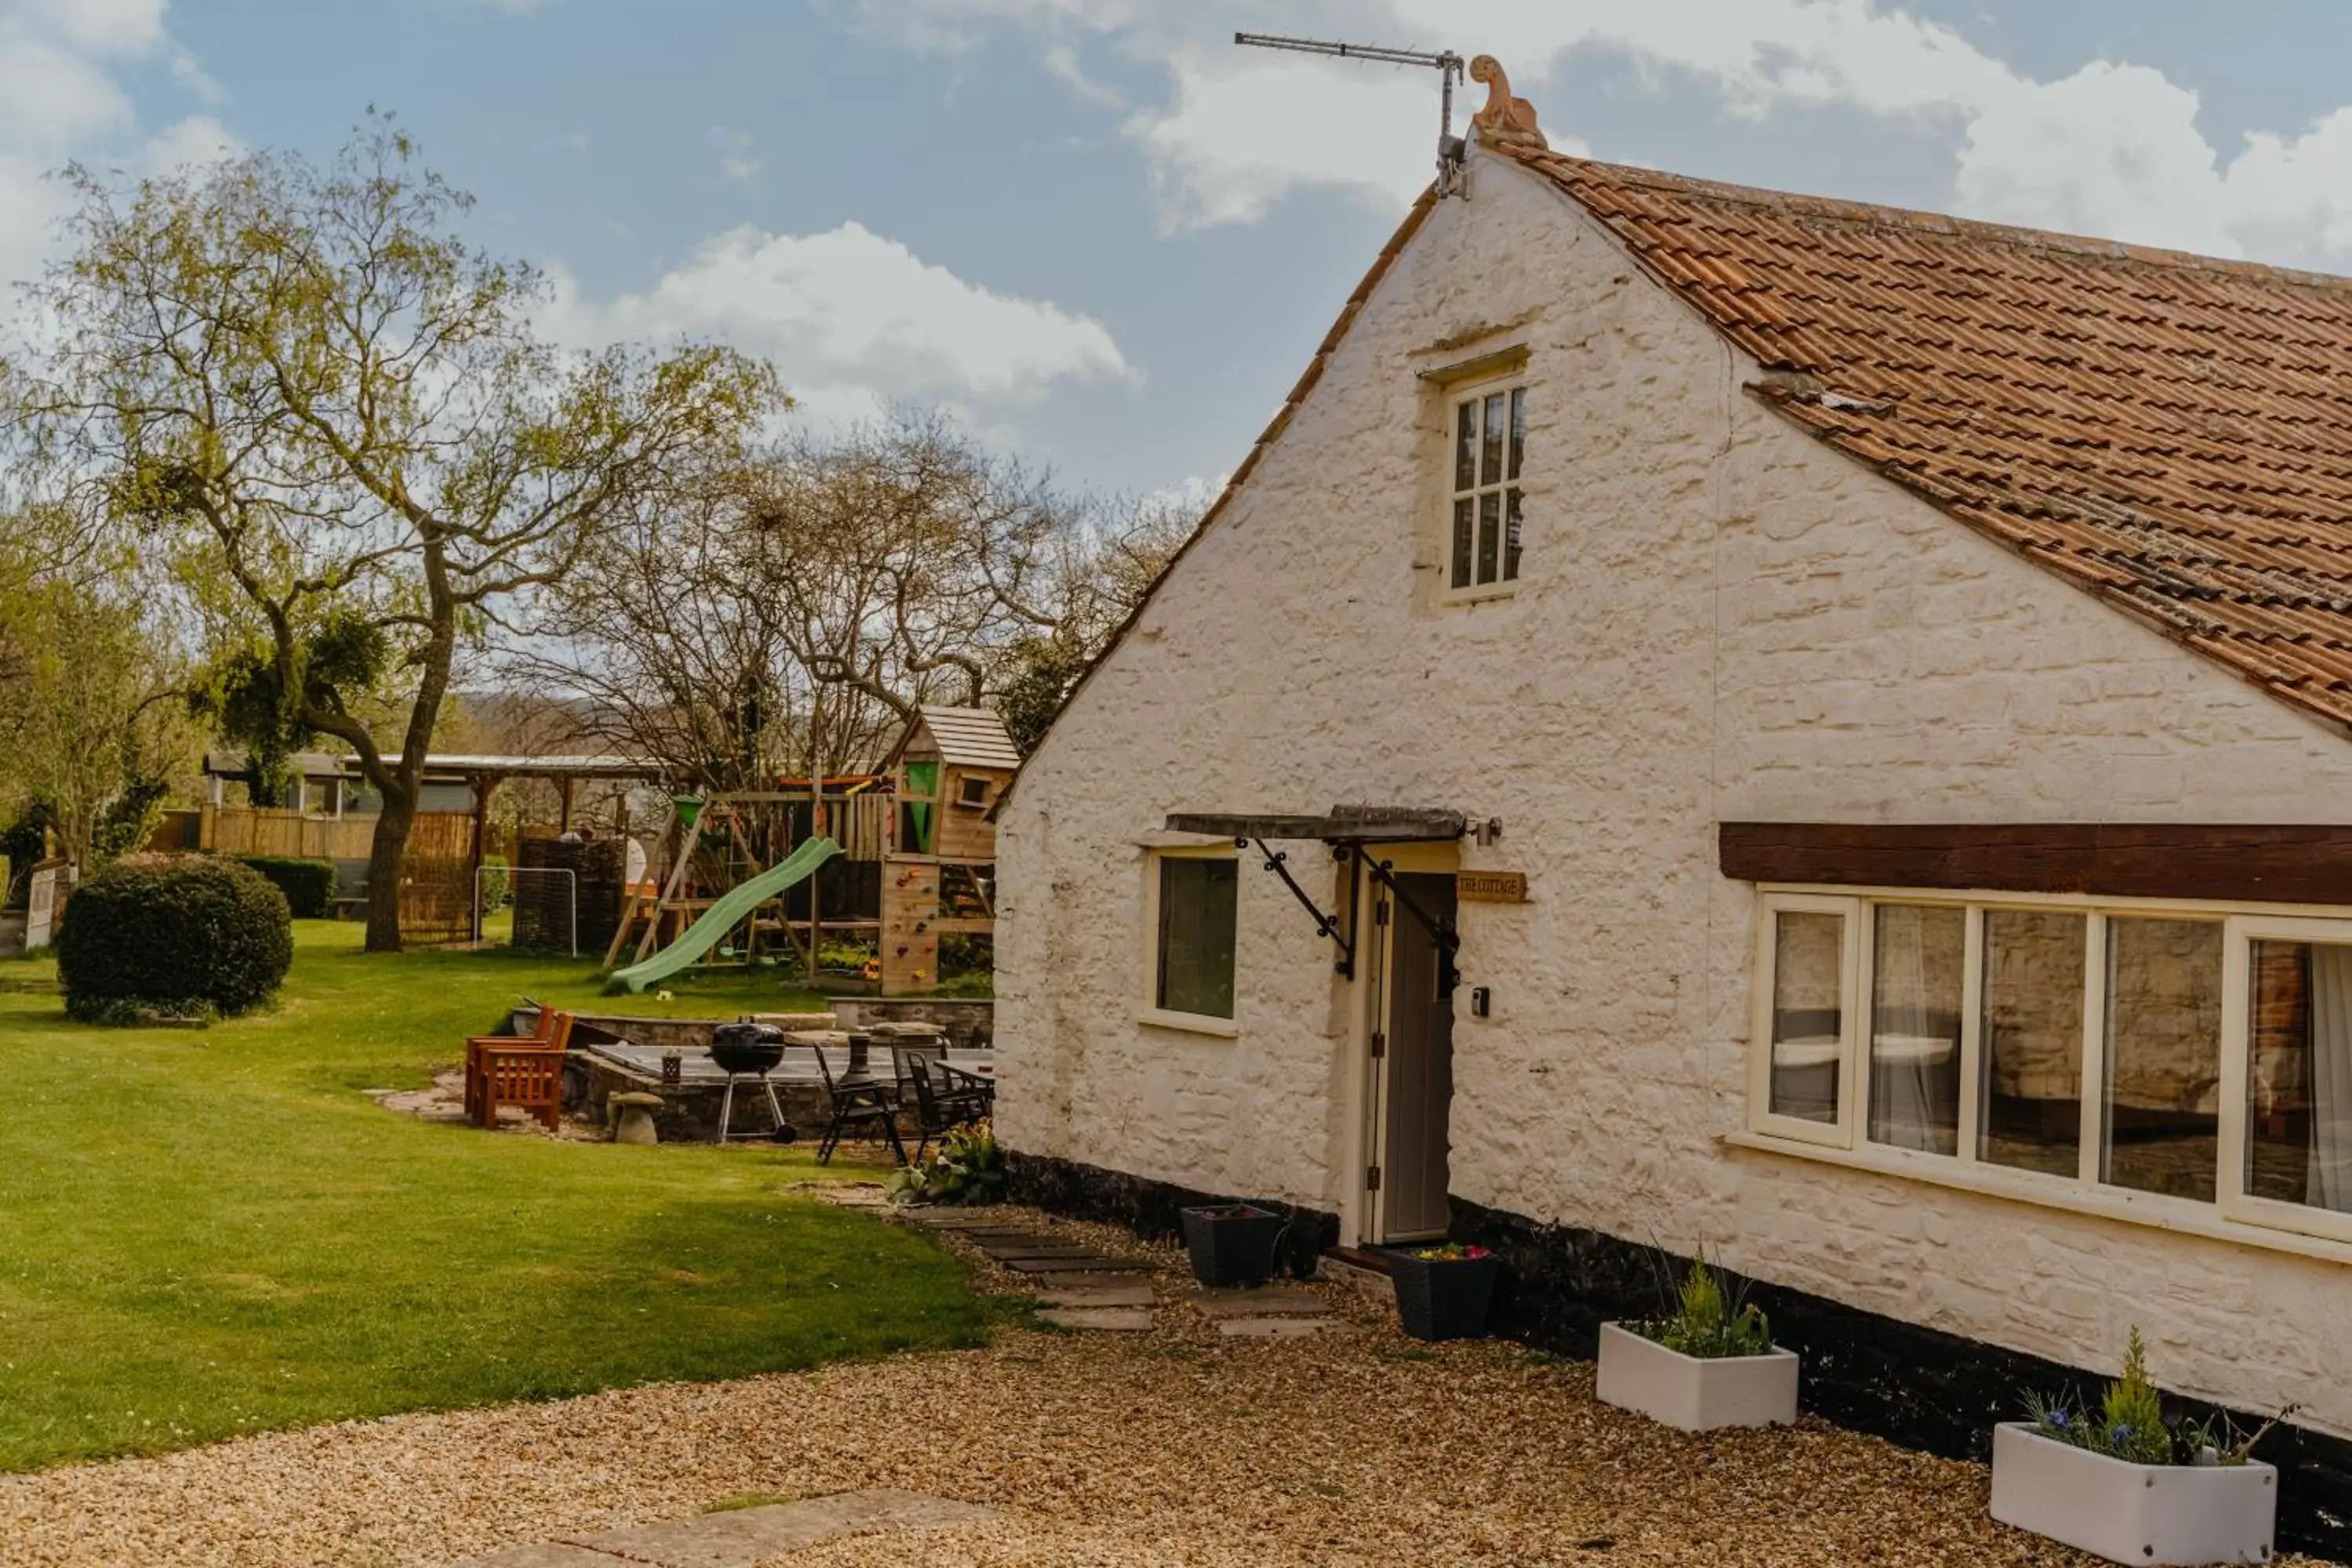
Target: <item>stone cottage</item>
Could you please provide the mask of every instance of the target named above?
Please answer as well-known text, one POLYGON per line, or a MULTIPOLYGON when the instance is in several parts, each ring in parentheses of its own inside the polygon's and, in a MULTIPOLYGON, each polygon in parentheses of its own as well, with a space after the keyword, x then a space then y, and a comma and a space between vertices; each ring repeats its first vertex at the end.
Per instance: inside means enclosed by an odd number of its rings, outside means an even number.
POLYGON ((1130 1215, 1199 1193, 1281 1200, 1319 1217, 1345 1256, 1450 1232, 1507 1252, 1513 1331, 1586 1346, 1597 1319, 1652 1305, 1640 1247, 1700 1249, 1761 1283, 1785 1339, 1807 1351, 1809 1406, 1937 1447, 1966 1449, 2026 1384, 2116 1367, 2128 1324, 2144 1329, 2159 1378, 2183 1395, 2254 1413, 2301 1401, 2302 1453, 2342 1474, 2352 1424, 2352 281, 1927 215, 1727 186, 1553 154, 1526 118, 1489 107, 1455 190, 1415 204, 1197 533, 1076 693, 999 808, 1001 1128, 1034 1194, 1130 1215))

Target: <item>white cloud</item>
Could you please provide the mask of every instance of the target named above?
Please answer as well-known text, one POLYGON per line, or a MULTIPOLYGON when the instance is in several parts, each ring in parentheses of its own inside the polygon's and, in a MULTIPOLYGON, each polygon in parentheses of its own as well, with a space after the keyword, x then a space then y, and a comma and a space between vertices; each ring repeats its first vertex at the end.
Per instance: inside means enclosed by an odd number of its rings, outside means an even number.
POLYGON ((1098 107, 1122 110, 1128 107, 1128 100, 1123 94, 1088 74, 1073 48, 1067 45, 1056 45, 1047 48, 1041 58, 1046 70, 1081 100, 1098 107))
MULTIPOLYGON (((1970 216, 2219 253, 2308 264, 2352 265, 2352 102, 2306 127, 2255 133, 2239 149, 2216 148, 2197 126, 2194 89, 2129 60, 2094 59, 2058 79, 2040 80, 1981 49, 1955 29, 1879 0, 1481 0, 1470 38, 1460 0, 1193 0, 1185 6, 1145 6, 1137 0, 860 0, 870 25, 919 47, 966 47, 994 26, 1024 26, 1051 39, 1046 68, 1069 79, 1051 53, 1082 36, 1168 78, 1167 98, 1131 114, 1127 125, 1179 226, 1251 222, 1300 189, 1342 188, 1391 209, 1425 180, 1436 119, 1430 74, 1238 50, 1228 42, 1234 26, 1433 48, 1449 42, 1497 54, 1543 111, 1554 146, 1580 147, 1577 105, 1527 90, 1578 51, 1613 50, 1647 73, 1671 71, 1704 82, 1731 111, 1759 119, 1793 107, 1837 107, 1913 125, 1948 127, 1955 149, 1949 205, 1970 216)), ((1462 111, 1482 100, 1473 86, 1462 111)))
POLYGON ((756 181, 763 169, 763 161, 755 154, 755 141, 749 133, 714 125, 709 134, 710 142, 719 158, 719 166, 723 176, 732 183, 748 184, 756 181))
POLYGON ((44 30, 53 33, 77 47, 94 53, 143 55, 154 47, 163 37, 166 0, 21 0, 21 14, 44 30))
POLYGON ((1023 403, 1064 382, 1135 381, 1136 373, 1102 323, 1051 303, 996 293, 920 259, 903 245, 853 222, 816 236, 774 235, 748 226, 714 237, 648 289, 600 304, 583 300, 575 280, 557 268, 548 326, 559 340, 588 347, 625 340, 718 339, 770 358, 803 399, 842 405, 907 397, 984 404, 1023 403))
POLYGON ((202 166, 231 159, 245 150, 242 142, 218 121, 205 116, 194 116, 177 121, 143 143, 139 161, 143 173, 168 174, 191 166, 202 166))
MULTIPOLYGON (((47 174, 68 161, 115 162, 147 173, 214 155, 234 142, 215 121, 198 116, 138 141, 138 115, 116 72, 125 63, 144 59, 170 47, 163 0, 0 0, 0 287, 34 276, 51 251, 56 223, 68 211, 68 193, 47 174)), ((219 91, 184 52, 173 53, 171 67, 184 89, 212 102, 219 91)))
POLYGON ((1298 185, 1344 186, 1392 211, 1408 204, 1433 173, 1437 128, 1433 81, 1384 71, 1351 73, 1344 67, 1258 58, 1234 63, 1193 53, 1171 61, 1176 92, 1168 108, 1135 114, 1125 130, 1145 150, 1171 227, 1255 221, 1298 185))

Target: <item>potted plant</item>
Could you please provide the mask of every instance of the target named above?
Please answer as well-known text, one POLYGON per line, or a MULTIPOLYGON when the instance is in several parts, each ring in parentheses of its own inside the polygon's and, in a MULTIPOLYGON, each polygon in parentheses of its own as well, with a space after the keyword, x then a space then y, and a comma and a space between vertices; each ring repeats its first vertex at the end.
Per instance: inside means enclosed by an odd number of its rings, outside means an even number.
POLYGON ((2143 1339, 2136 1326, 2129 1332, 2122 1376, 2110 1384, 2096 1412, 2072 1399, 2029 1399, 2025 1421, 2000 1423, 1994 1428, 1991 1518, 2121 1563, 2174 1565, 2263 1563, 2271 1557, 2277 1498, 2276 1469, 2248 1456, 2273 1421, 2241 1440, 2226 1421, 2169 1423, 2147 1370, 2143 1339))
POLYGON ((1793 1423, 1797 1411, 1799 1357, 1773 1344, 1766 1314, 1745 1300, 1745 1286, 1731 1287, 1701 1254, 1676 1289, 1662 1275, 1662 1292, 1674 1300, 1671 1315, 1654 1320, 1602 1323, 1595 1393, 1602 1402, 1638 1412, 1686 1432, 1793 1423))
POLYGON ((1500 1263, 1486 1247, 1450 1243, 1439 1246, 1391 1252, 1390 1275, 1402 1330, 1408 1336, 1425 1341, 1483 1337, 1500 1263))
POLYGON ((1193 1271, 1200 1285, 1212 1288, 1262 1285, 1271 1275, 1279 1245, 1290 1223, 1282 1214, 1244 1203, 1181 1208, 1180 1220, 1193 1271))

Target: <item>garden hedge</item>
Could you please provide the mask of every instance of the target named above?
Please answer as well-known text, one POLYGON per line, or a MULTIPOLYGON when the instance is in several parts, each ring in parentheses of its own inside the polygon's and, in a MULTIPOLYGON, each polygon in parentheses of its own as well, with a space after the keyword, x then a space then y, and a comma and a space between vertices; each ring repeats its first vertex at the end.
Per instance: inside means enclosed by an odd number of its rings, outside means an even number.
POLYGON ((259 1005, 278 988, 292 960, 291 920, 286 898, 269 879, 249 867, 218 857, 136 857, 98 872, 72 893, 56 940, 58 962, 69 1015, 88 1021, 123 1021, 143 1008, 173 1014, 238 1014, 259 1005))
POLYGON ((294 919, 323 919, 332 916, 338 873, 331 859, 248 855, 236 858, 270 880, 284 894, 294 919))

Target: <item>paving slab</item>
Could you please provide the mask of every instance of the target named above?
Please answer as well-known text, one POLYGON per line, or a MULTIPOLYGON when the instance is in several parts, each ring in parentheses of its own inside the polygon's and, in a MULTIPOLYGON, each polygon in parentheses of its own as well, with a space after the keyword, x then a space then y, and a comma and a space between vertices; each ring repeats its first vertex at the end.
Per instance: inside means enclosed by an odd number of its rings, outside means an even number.
POLYGON ((1034 1295, 1048 1306, 1073 1308, 1135 1307, 1149 1308, 1156 1304, 1155 1293, 1148 1281, 1127 1281, 1113 1276, 1079 1275, 1055 1278, 1036 1282, 1034 1295))
MULTIPOLYGON (((712 1513, 579 1537, 562 1542, 604 1557, 597 1568, 616 1568, 616 1562, 666 1568, 750 1568, 776 1555, 851 1534, 885 1530, 925 1529, 973 1523, 994 1516, 992 1509, 893 1489, 871 1489, 782 1504, 712 1513)), ((561 1559, 550 1562, 546 1568, 587 1568, 561 1559)))
POLYGON ((1106 1308, 1066 1307, 1041 1310, 1037 1317, 1047 1322, 1074 1331, 1126 1332, 1149 1331, 1154 1325, 1153 1314, 1147 1309, 1109 1307, 1106 1308))
POLYGON ((1085 1248, 1023 1243, 982 1244, 980 1250, 992 1260, 1006 1263, 1021 1260, 1082 1259, 1101 1256, 1085 1248))
POLYGON ((1219 1334, 1229 1337, 1268 1339, 1301 1338, 1336 1327, 1339 1321, 1331 1318, 1266 1317, 1263 1318, 1234 1318, 1220 1321, 1215 1324, 1219 1334))
POLYGON ((1076 1257, 1050 1258, 1024 1258, 1009 1260, 1003 1266, 1024 1274, 1103 1273, 1146 1273, 1146 1266, 1130 1261, 1097 1257, 1076 1257))
POLYGON ((1197 1289, 1187 1293, 1184 1299, 1205 1315, 1216 1320, 1271 1316, 1328 1316, 1332 1310, 1328 1301, 1311 1292, 1281 1285, 1248 1289, 1197 1289))
POLYGON ((917 1206, 902 1206, 900 1211, 909 1222, 944 1228, 1003 1228, 1005 1221, 984 1212, 967 1209, 917 1206))
POLYGON ((563 1543, 537 1543, 509 1548, 466 1562, 458 1568, 620 1568, 623 1560, 604 1552, 563 1543))

